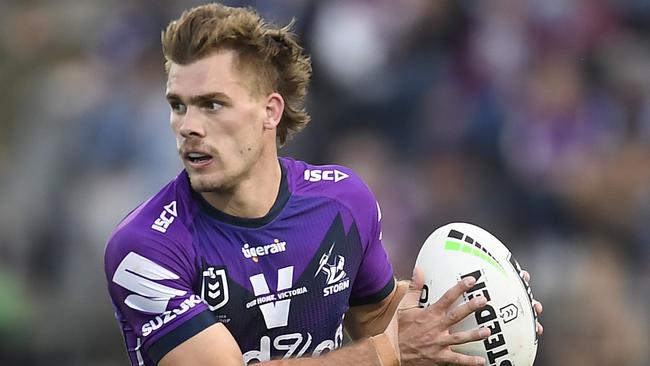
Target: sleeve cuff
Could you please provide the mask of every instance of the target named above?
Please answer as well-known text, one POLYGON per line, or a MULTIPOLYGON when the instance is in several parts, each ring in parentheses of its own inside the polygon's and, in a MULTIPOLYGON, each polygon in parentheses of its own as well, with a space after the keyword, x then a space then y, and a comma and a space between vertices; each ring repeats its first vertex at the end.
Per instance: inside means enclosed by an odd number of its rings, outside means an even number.
POLYGON ((395 279, 391 276, 388 282, 384 287, 377 292, 373 294, 367 296, 355 298, 350 298, 350 306, 354 306, 365 305, 379 302, 386 298, 393 290, 395 287, 395 279))
POLYGON ((204 311, 199 313, 170 332, 164 335, 148 347, 147 354, 156 365, 160 360, 164 356, 173 349, 185 341, 217 322, 213 314, 209 309, 205 309, 204 311))

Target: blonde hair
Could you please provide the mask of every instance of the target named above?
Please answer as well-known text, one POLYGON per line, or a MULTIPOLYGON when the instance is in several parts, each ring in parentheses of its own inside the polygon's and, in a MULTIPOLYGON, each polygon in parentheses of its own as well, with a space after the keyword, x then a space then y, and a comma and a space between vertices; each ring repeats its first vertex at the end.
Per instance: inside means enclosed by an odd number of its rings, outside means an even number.
POLYGON ((177 20, 172 21, 162 33, 162 46, 168 72, 171 63, 186 65, 221 50, 233 50, 236 54, 236 68, 247 70, 240 75, 250 75, 250 87, 252 94, 257 96, 277 92, 284 98, 285 103, 283 114, 277 128, 277 140, 281 146, 293 135, 301 130, 311 119, 305 109, 305 99, 312 70, 309 57, 305 55, 292 30, 293 22, 283 27, 276 27, 268 23, 252 8, 234 8, 215 3, 199 6, 183 12, 177 20))

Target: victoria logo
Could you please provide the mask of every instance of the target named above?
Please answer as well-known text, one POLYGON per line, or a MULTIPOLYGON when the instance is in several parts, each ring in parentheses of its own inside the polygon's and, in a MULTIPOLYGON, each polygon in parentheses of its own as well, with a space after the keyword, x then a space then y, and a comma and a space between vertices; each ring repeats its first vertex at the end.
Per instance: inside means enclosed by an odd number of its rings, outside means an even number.
POLYGON ((202 273, 202 283, 201 296, 212 312, 226 305, 229 300, 229 291, 227 277, 225 268, 216 268, 212 266, 208 266, 202 273))
POLYGON ((264 273, 255 274, 249 278, 256 297, 250 301, 246 303, 246 308, 259 307, 264 319, 267 329, 283 327, 288 325, 290 306, 292 298, 302 295, 308 292, 305 286, 293 288, 293 265, 287 267, 279 268, 277 274, 277 293, 272 293, 269 287, 264 273))
POLYGON ((334 242, 327 253, 323 254, 319 262, 319 266, 314 276, 315 278, 320 272, 326 275, 326 286, 323 290, 323 296, 326 297, 349 288, 349 278, 346 277, 347 273, 344 269, 345 259, 343 255, 337 255, 332 260, 331 256, 336 242, 334 242))

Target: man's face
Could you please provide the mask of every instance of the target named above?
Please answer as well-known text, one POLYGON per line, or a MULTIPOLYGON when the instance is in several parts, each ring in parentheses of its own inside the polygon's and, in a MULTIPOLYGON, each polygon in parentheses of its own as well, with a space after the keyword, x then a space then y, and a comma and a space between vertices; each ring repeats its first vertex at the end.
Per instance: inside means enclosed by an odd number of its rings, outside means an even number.
POLYGON ((265 97, 254 97, 250 91, 250 84, 233 67, 235 56, 234 51, 220 51, 187 65, 172 64, 168 73, 167 90, 167 98, 171 107, 171 125, 176 137, 179 154, 188 173, 193 189, 198 192, 220 191, 231 189, 246 176, 262 154, 264 144, 274 140, 274 132, 264 127, 266 103, 265 97))

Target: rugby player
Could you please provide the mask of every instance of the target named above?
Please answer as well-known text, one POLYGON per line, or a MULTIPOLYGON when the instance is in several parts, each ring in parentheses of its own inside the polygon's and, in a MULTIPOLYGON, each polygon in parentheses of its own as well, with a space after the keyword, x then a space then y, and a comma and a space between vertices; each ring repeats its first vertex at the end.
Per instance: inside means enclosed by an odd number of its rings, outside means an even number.
POLYGON ((105 266, 109 291, 132 365, 193 366, 240 365, 254 362, 303 365, 434 365, 438 364, 481 365, 486 360, 453 352, 449 346, 489 337, 488 328, 450 334, 449 327, 483 305, 482 296, 456 308, 454 301, 473 284, 473 277, 452 287, 444 297, 425 310, 417 307, 423 279, 416 273, 413 281, 396 282, 381 240, 381 213, 373 194, 355 173, 342 166, 314 166, 301 161, 278 157, 277 149, 310 121, 304 105, 312 65, 288 27, 279 28, 266 23, 254 10, 211 4, 193 8, 168 25, 162 36, 167 75, 166 97, 171 108, 171 125, 185 169, 155 195, 131 212, 113 232, 106 247, 105 266), (342 348, 344 326, 354 342, 342 348))

